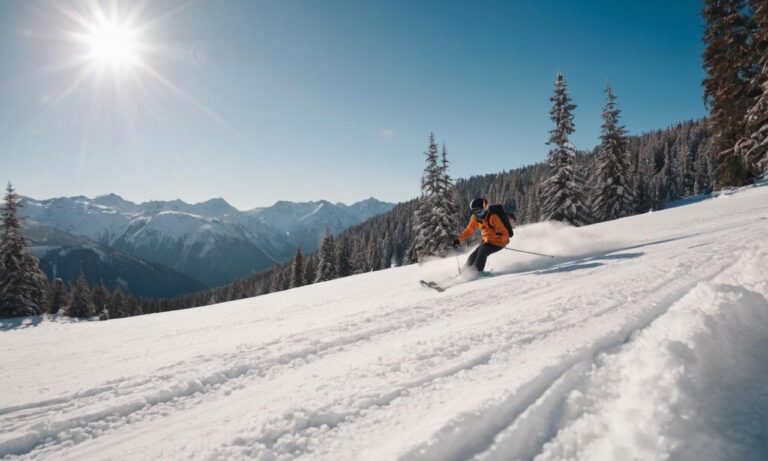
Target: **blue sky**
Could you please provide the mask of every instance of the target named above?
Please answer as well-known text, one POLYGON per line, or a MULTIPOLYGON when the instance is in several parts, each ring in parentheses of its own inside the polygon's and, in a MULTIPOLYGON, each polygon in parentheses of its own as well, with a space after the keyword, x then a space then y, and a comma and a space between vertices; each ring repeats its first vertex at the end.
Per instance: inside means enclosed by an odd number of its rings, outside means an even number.
POLYGON ((5 0, 0 15, 0 180, 12 180, 22 194, 38 198, 67 195, 116 193, 135 201, 181 198, 193 202, 221 196, 242 210, 280 200, 328 200, 350 202, 372 196, 394 202, 417 196, 427 138, 431 130, 447 147, 454 177, 500 171, 543 160, 547 151, 549 99, 557 69, 563 70, 576 105, 574 143, 582 149, 596 146, 606 81, 614 87, 626 127, 634 134, 705 115, 702 94, 700 1, 688 0, 648 0, 641 2, 543 0, 529 1, 299 1, 295 0, 148 2, 139 13, 136 1, 95 3, 120 23, 133 13, 144 69, 88 72, 88 62, 65 66, 86 51, 67 34, 83 27, 67 17, 68 11, 89 19, 93 4, 76 1, 54 9, 49 1, 5 0), (65 92, 80 74, 83 78, 73 91, 65 92))

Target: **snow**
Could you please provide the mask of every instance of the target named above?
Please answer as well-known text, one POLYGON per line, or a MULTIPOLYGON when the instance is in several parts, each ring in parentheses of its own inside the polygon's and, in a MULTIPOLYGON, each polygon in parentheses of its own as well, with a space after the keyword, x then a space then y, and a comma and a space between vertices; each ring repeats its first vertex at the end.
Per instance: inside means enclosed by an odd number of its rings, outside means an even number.
POLYGON ((768 354, 768 187, 737 190, 713 199, 578 229, 547 223, 518 227, 509 247, 558 255, 553 259, 502 250, 488 260, 493 276, 464 283, 454 278, 456 258, 346 278, 265 296, 201 308, 101 322, 12 321, 0 329, 0 455, 22 458, 72 459, 451 460, 764 459, 768 449, 768 354), (443 278, 453 285, 443 294, 419 286, 418 279, 443 278))

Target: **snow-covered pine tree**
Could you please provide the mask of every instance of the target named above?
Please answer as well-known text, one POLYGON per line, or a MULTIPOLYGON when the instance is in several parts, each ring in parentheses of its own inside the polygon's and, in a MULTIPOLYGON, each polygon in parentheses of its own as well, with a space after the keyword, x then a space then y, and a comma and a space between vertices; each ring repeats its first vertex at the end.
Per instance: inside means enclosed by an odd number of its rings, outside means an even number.
POLYGON ((558 72, 555 84, 554 95, 549 99, 554 103, 550 113, 550 118, 555 124, 555 128, 550 131, 550 136, 547 144, 553 146, 550 150, 548 158, 550 169, 550 177, 543 183, 541 192, 542 196, 541 213, 543 219, 550 220, 564 221, 576 226, 587 224, 589 220, 589 213, 585 204, 585 199, 583 191, 583 181, 575 164, 575 149, 569 140, 569 135, 575 131, 572 112, 577 106, 572 104, 565 79, 562 73, 558 72))
POLYGON ((94 313, 100 316, 100 318, 108 319, 109 317, 107 306, 109 302, 109 293, 103 283, 99 283, 92 287, 91 292, 92 305, 94 306, 94 313))
POLYGON ((20 199, 9 181, 6 189, 5 202, 2 213, 2 220, 0 240, 0 317, 24 316, 41 314, 44 309, 47 286, 47 278, 39 268, 37 258, 26 251, 26 241, 20 232, 22 223, 17 214, 20 204, 20 199))
POLYGON ((394 246, 391 235, 388 231, 385 235, 382 245, 383 251, 382 263, 385 270, 393 266, 394 250, 394 246))
POLYGON ((428 256, 445 256, 451 250, 454 237, 457 208, 452 198, 453 188, 451 179, 447 172, 448 168, 447 152, 443 146, 442 161, 438 155, 438 147, 433 132, 429 138, 429 145, 425 155, 426 164, 422 178, 421 189, 421 196, 414 215, 415 248, 419 261, 428 256))
POLYGON ((353 264, 353 259, 352 248, 353 242, 350 241, 350 237, 342 235, 335 239, 335 268, 336 274, 334 278, 339 277, 345 277, 353 274, 356 269, 353 264))
POLYGON ((676 166, 672 152, 668 143, 664 144, 664 163, 661 170, 657 176, 656 189, 656 197, 658 201, 656 205, 659 208, 663 208, 664 204, 680 198, 676 180, 677 176, 676 166))
POLYGON ((428 149, 424 152, 426 164, 421 181, 421 193, 414 216, 414 242, 415 250, 419 259, 436 254, 435 234, 435 226, 436 220, 434 209, 435 196, 439 193, 440 185, 440 167, 438 161, 438 148, 434 133, 430 133, 428 149))
POLYGON ((48 314, 58 314, 60 310, 65 309, 67 304, 67 297, 66 288, 62 279, 60 278, 55 278, 53 282, 50 286, 50 290, 48 308, 48 314))
POLYGON ((606 85, 606 104, 602 114, 603 120, 601 136, 601 143, 596 157, 594 194, 592 200, 592 210, 594 218, 598 221, 612 220, 633 214, 634 195, 629 185, 628 177, 630 166, 626 130, 619 122, 620 110, 616 107, 615 96, 610 85, 606 85))
POLYGON ((84 274, 81 272, 72 291, 66 311, 66 315, 70 317, 83 318, 88 318, 94 316, 94 309, 91 298, 90 290, 86 280, 84 274))
POLYGON ((369 248, 368 243, 371 239, 369 233, 364 233, 357 237, 348 237, 344 239, 348 242, 349 257, 351 270, 350 274, 359 274, 371 271, 369 261, 369 248))
POLYGON ((382 242, 374 237, 369 243, 367 268, 371 271, 378 271, 382 269, 382 242))
POLYGON ((538 185, 532 185, 528 191, 528 193, 524 215, 525 223, 529 224, 538 222, 540 213, 539 200, 538 185))
POLYGON ((291 266, 291 275, 290 288, 294 288, 299 287, 304 285, 304 266, 303 255, 300 246, 298 246, 293 260, 291 266))
POLYGON ((140 303, 132 296, 127 296, 125 306, 125 317, 141 315, 144 313, 142 307, 141 303, 140 303))
POLYGON ((306 258, 304 269, 304 274, 305 284, 313 284, 317 276, 317 255, 311 255, 306 258))
POLYGON ((749 84, 751 100, 745 118, 745 133, 736 145, 736 152, 744 161, 753 176, 758 176, 768 171, 768 4, 763 0, 752 0, 751 2, 754 13, 754 23, 755 27, 752 39, 750 56, 756 70, 749 84))
POLYGON ((647 156, 641 156, 638 161, 638 165, 635 180, 635 206, 634 213, 641 213, 653 209, 656 205, 654 198, 655 194, 654 185, 654 170, 651 159, 647 156))
POLYGON ((454 184, 448 170, 450 163, 447 158, 447 151, 444 143, 442 146, 440 170, 440 187, 437 207, 440 211, 439 230, 441 236, 439 246, 439 254, 444 256, 451 250, 455 232, 459 225, 459 208, 457 204, 454 184))
POLYGON ((704 0, 705 6, 702 12, 705 23, 703 64, 707 74, 704 80, 705 99, 710 107, 709 123, 714 135, 716 184, 718 188, 745 185, 749 180, 749 172, 742 159, 735 151, 735 146, 744 133, 744 122, 749 103, 748 94, 748 86, 750 73, 749 52, 749 43, 751 32, 751 21, 747 14, 746 0, 704 0))
POLYGON ((694 162, 694 182, 693 191, 694 195, 711 192, 712 188, 711 183, 711 170, 710 155, 699 155, 694 162))
POLYGON ((418 254, 416 249, 415 240, 414 240, 407 250, 405 257, 405 264, 409 265, 418 263, 418 254))
POLYGON ((336 265, 335 242, 332 234, 327 229, 325 236, 323 237, 319 251, 319 256, 317 274, 314 282, 321 282, 331 280, 337 278, 336 265))
POLYGON ((693 194, 695 179, 695 174, 694 165, 695 161, 693 151, 685 138, 682 138, 681 142, 677 151, 676 166, 678 189, 679 194, 684 198, 693 194))
POLYGON ((121 289, 117 286, 112 293, 109 305, 109 318, 117 318, 126 316, 126 298, 124 294, 121 289))

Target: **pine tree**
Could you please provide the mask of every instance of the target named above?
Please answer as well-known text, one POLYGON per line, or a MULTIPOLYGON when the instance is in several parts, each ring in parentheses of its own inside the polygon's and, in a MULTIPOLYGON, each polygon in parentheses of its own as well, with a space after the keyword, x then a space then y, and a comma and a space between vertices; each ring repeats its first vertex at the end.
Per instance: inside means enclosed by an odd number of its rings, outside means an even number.
POLYGON ((711 192, 712 188, 711 183, 711 165, 709 156, 705 155, 699 155, 694 163, 694 169, 695 173, 694 178, 694 184, 693 193, 696 195, 711 192))
POLYGON ((125 306, 126 302, 126 298, 124 294, 120 288, 116 287, 111 295, 110 301, 108 305, 109 315, 110 318, 118 318, 126 316, 126 308, 125 306))
POLYGON ((378 271, 382 269, 382 259, 381 242, 377 239, 373 238, 369 243, 368 256, 368 269, 371 271, 378 271))
POLYGON ((310 255, 309 257, 305 258, 304 273, 305 284, 313 284, 317 277, 317 259, 316 255, 310 255))
POLYGON ((331 280, 337 278, 336 265, 335 242, 332 234, 327 230, 325 235, 323 238, 319 251, 319 258, 316 278, 314 282, 321 282, 331 280))
POLYGON ((452 181, 448 173, 447 151, 443 145, 442 160, 438 155, 438 149, 434 133, 430 133, 428 150, 424 153, 426 164, 422 178, 421 195, 414 216, 415 249, 420 260, 428 256, 445 256, 450 251, 454 237, 458 210, 452 198, 453 188, 452 181))
POLYGON ((5 202, 2 214, 2 234, 0 238, 0 317, 38 315, 42 313, 47 289, 47 279, 38 266, 37 258, 26 251, 26 243, 24 237, 20 233, 22 222, 17 216, 18 209, 21 207, 19 198, 9 181, 6 191, 5 202))
MULTIPOLYGON (((347 237, 343 239, 348 242, 349 256, 351 270, 351 274, 359 274, 371 271, 369 261, 370 256, 369 251, 369 247, 366 242, 370 240, 370 236, 366 233, 356 238, 354 237, 347 237)), ((341 248, 342 242, 339 242, 341 248)))
POLYGON ((85 274, 81 273, 70 296, 70 299, 66 311, 66 315, 70 317, 87 318, 94 316, 94 310, 90 294, 90 290, 84 275, 85 274))
POLYGON ((386 269, 391 268, 395 262, 393 260, 395 251, 393 241, 390 233, 388 231, 385 235, 383 243, 383 262, 382 260, 383 268, 386 269))
POLYGON ((437 240, 437 254, 444 256, 451 251, 455 233, 459 220, 459 209, 454 198, 454 186, 453 181, 448 171, 450 163, 447 158, 447 151, 444 143, 442 146, 438 193, 436 200, 435 212, 437 216, 437 222, 436 231, 438 235, 437 240))
POLYGON ((592 202, 594 218, 599 221, 603 221, 615 219, 630 215, 633 211, 633 194, 629 186, 628 177, 630 166, 628 151, 627 134, 624 126, 619 124, 619 118, 621 111, 616 107, 614 94, 609 84, 605 89, 607 100, 602 116, 603 120, 601 137, 601 143, 597 156, 597 162, 595 172, 595 190, 592 202))
POLYGON ((334 240, 335 246, 335 270, 336 276, 333 278, 340 277, 345 277, 351 275, 355 272, 355 267, 353 264, 352 243, 347 236, 341 236, 334 240))
POLYGON ((676 166, 677 178, 677 186, 679 194, 684 198, 693 194, 695 179, 695 161, 693 151, 684 139, 677 152, 676 166))
POLYGON ((418 255, 415 243, 415 240, 408 248, 405 258, 405 264, 407 265, 414 264, 418 263, 418 255))
POLYGON ((644 156, 639 160, 636 174, 635 205, 635 213, 642 213, 653 209, 655 205, 653 197, 654 193, 653 189, 654 185, 653 177, 654 173, 650 157, 644 156))
POLYGON ((274 293, 282 291, 283 281, 283 274, 282 270, 277 269, 272 271, 272 274, 270 278, 269 289, 269 293, 274 293))
POLYGON ((290 288, 294 288, 299 287, 304 285, 304 264, 302 252, 300 247, 297 248, 291 267, 291 275, 290 288))
POLYGON ((705 99, 711 108, 709 122, 714 134, 714 145, 716 152, 715 174, 717 188, 739 186, 749 181, 749 172, 742 159, 736 152, 735 145, 745 132, 744 122, 749 102, 748 96, 750 75, 749 54, 749 45, 752 23, 746 13, 746 0, 705 0, 705 7, 702 13, 705 23, 705 32, 704 36, 705 48, 703 59, 707 76, 704 81, 705 99))
POLYGON ((49 314, 58 314, 61 310, 66 308, 67 304, 67 297, 66 288, 62 279, 58 278, 55 278, 50 288, 48 311, 49 314))
POLYGON ((523 221, 528 224, 539 222, 540 218, 540 205, 539 184, 534 182, 526 191, 525 200, 525 207, 523 211, 523 221))
POLYGON ((143 310, 141 304, 132 296, 127 296, 124 305, 125 308, 123 317, 127 317, 141 315, 143 314, 143 310))
POLYGON ((108 318, 108 311, 107 307, 109 302, 110 295, 103 283, 98 284, 93 286, 91 290, 91 296, 92 304, 94 308, 94 313, 99 316, 108 318))
POLYGON ((426 164, 422 177, 421 184, 421 194, 414 217, 415 247, 419 259, 431 255, 435 254, 434 248, 435 244, 433 232, 435 219, 434 206, 434 197, 439 193, 440 183, 440 167, 438 163, 438 149, 434 133, 430 133, 428 150, 424 152, 426 164))
POLYGON ((656 196, 657 200, 656 207, 663 208, 664 204, 680 198, 679 191, 677 187, 677 174, 675 162, 669 144, 664 144, 664 163, 661 170, 658 175, 656 184, 657 188, 656 196))
POLYGON ((736 154, 742 158, 752 176, 758 176, 768 171, 768 4, 761 0, 752 0, 755 28, 750 51, 750 60, 755 66, 755 72, 749 84, 750 92, 749 107, 745 116, 745 133, 737 143, 735 148, 736 154))
POLYGON ((569 140, 569 136, 575 131, 572 112, 576 107, 571 101, 563 74, 558 72, 555 84, 555 92, 551 99, 553 106, 550 112, 550 118, 555 124, 555 128, 550 131, 550 136, 547 144, 553 146, 549 153, 550 176, 542 186, 542 195, 541 214, 544 219, 551 220, 564 221, 576 226, 587 224, 589 220, 583 189, 583 182, 575 164, 575 149, 569 140))

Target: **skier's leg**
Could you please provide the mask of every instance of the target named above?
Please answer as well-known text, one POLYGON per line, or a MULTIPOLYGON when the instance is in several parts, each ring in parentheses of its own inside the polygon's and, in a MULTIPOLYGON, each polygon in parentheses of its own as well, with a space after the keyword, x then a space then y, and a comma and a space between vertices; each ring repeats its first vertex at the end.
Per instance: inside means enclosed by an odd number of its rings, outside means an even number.
POLYGON ((477 271, 483 271, 487 262, 487 258, 489 255, 501 250, 503 248, 498 246, 487 243, 483 243, 480 247, 478 247, 476 260, 475 261, 475 267, 477 271))
POLYGON ((475 265, 475 262, 479 251, 482 246, 482 244, 481 244, 469 255, 467 260, 465 264, 465 267, 471 267, 475 265))

